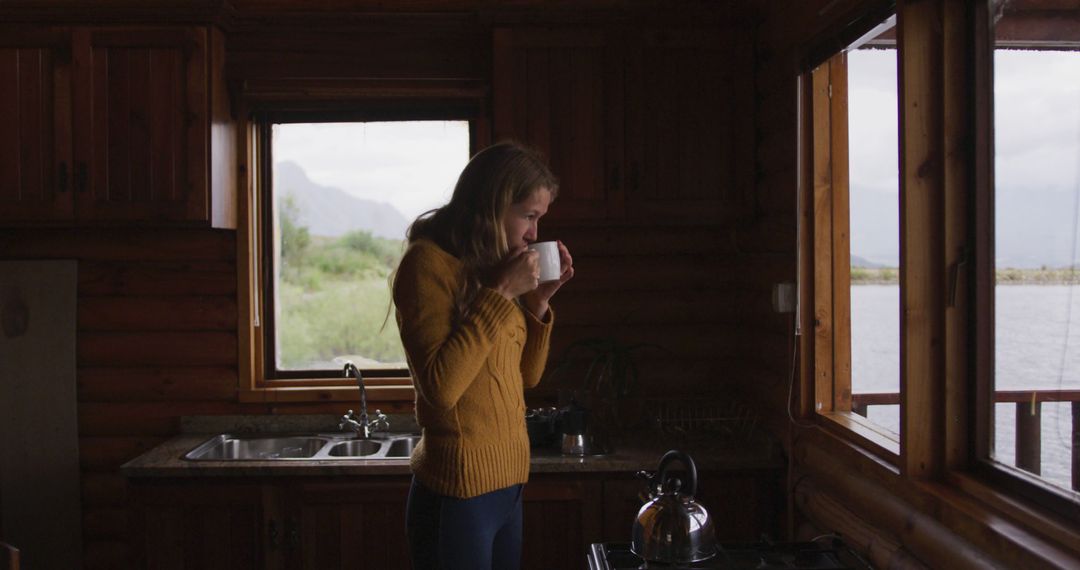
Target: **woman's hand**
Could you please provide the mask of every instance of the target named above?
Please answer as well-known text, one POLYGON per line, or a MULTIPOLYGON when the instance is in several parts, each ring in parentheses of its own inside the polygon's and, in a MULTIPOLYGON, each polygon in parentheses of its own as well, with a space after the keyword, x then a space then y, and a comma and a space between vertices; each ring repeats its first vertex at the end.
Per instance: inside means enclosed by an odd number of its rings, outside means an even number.
POLYGON ((486 284, 509 300, 516 298, 537 288, 539 277, 539 256, 537 252, 528 250, 526 246, 521 246, 512 250, 503 261, 490 270, 488 278, 484 280, 486 284))
POLYGON ((561 287, 565 283, 574 276, 573 259, 568 249, 562 242, 558 240, 562 272, 559 279, 540 284, 524 295, 522 300, 528 310, 541 320, 545 317, 549 307, 549 300, 561 287))

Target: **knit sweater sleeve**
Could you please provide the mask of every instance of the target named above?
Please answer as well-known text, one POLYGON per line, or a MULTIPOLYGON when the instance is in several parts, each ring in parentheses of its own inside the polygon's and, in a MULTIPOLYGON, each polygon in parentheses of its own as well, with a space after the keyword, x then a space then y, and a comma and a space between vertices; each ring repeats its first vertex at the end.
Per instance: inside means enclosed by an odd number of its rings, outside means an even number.
POLYGON ((521 368, 524 388, 530 388, 534 387, 539 383, 545 368, 549 352, 550 338, 555 318, 554 309, 549 307, 546 321, 539 320, 529 310, 524 310, 527 334, 527 338, 522 355, 521 368))
POLYGON ((477 376, 492 349, 495 340, 512 322, 513 312, 519 310, 517 306, 493 290, 482 288, 465 318, 456 327, 452 325, 460 279, 455 268, 441 255, 432 249, 434 245, 409 248, 398 267, 393 293, 401 337, 419 396, 436 409, 452 409, 477 376))

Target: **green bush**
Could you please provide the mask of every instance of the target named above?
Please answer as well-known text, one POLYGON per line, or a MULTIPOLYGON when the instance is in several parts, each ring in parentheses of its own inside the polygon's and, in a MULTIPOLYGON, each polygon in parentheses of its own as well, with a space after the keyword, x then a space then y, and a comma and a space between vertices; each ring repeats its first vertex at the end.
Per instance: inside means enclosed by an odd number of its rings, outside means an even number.
POLYGON ((278 312, 276 323, 279 366, 296 369, 333 367, 332 360, 336 357, 373 360, 384 363, 403 363, 405 359, 392 313, 387 320, 390 298, 388 277, 398 262, 403 248, 402 241, 373 237, 369 232, 355 231, 338 238, 310 236, 305 229, 283 221, 293 239, 294 247, 283 247, 276 305, 278 312))

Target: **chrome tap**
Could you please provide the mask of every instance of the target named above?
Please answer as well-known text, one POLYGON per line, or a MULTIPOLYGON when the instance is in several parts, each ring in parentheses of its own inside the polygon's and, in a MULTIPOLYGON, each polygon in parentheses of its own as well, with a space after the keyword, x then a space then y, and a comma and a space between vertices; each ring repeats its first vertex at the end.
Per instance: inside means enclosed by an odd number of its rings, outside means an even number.
POLYGON ((351 361, 345 363, 343 371, 346 378, 352 376, 356 378, 360 394, 360 414, 358 418, 350 408, 347 414, 343 415, 339 424, 340 430, 351 429, 362 439, 369 439, 377 429, 389 430, 389 420, 380 410, 376 409, 374 418, 369 420, 366 402, 366 392, 361 372, 351 361))

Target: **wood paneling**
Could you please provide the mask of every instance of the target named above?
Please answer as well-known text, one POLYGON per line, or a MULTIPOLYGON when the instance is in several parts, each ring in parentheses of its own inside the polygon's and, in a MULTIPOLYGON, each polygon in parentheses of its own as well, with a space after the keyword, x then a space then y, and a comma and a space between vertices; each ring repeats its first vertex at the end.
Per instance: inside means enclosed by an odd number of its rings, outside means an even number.
POLYGON ((82 495, 83 507, 87 510, 100 507, 114 507, 125 504, 127 497, 127 478, 117 472, 93 472, 82 474, 82 495))
POLYGON ((78 393, 80 402, 95 402, 156 401, 171 402, 201 400, 234 401, 237 390, 237 374, 234 367, 188 367, 166 368, 146 366, 122 368, 102 367, 83 367, 78 372, 78 393))
MULTIPOLYGON (((227 261, 235 259, 235 233, 221 231, 148 229, 142 230, 124 230, 112 228, 48 230, 12 229, 0 232, 0 250, 9 258, 74 258, 84 261, 98 263, 104 261, 146 261, 149 267, 158 268, 162 262, 189 261, 227 261)), ((141 263, 127 263, 127 268, 140 269, 141 263)))
POLYGON ((199 297, 89 297, 79 304, 78 329, 88 331, 225 331, 234 332, 236 325, 236 306, 234 297, 199 297), (161 315, 169 315, 167 319, 161 321, 161 315))
POLYGON ((222 366, 235 365, 237 344, 235 332, 155 332, 84 332, 80 334, 78 350, 78 361, 81 366, 222 366))
POLYGON ((234 300, 237 289, 234 263, 223 261, 188 262, 152 261, 136 263, 84 261, 80 264, 79 279, 79 295, 83 298, 102 296, 144 296, 167 297, 204 296, 225 296, 234 300))
POLYGON ((489 33, 471 16, 411 17, 400 14, 367 20, 359 19, 349 22, 337 19, 332 26, 321 24, 300 27, 292 17, 284 24, 264 24, 243 26, 228 35, 228 64, 230 76, 243 79, 274 78, 317 78, 486 79, 491 50, 489 33))

